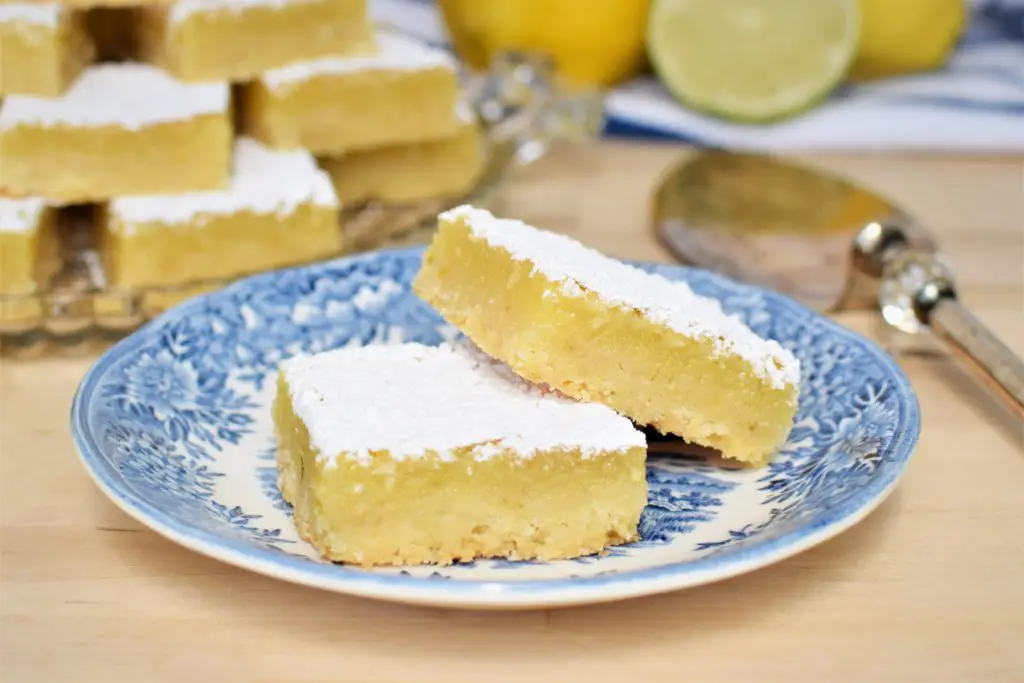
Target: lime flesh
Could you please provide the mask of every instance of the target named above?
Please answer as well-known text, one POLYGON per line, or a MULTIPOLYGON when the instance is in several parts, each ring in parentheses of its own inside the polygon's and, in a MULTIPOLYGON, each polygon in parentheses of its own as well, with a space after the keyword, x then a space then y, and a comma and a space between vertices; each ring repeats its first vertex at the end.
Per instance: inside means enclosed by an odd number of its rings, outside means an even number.
POLYGON ((647 48, 653 68, 666 88, 686 106, 738 121, 763 122, 781 119, 806 110, 826 97, 845 77, 856 54, 860 14, 855 0, 655 0, 649 13, 647 29, 647 48))

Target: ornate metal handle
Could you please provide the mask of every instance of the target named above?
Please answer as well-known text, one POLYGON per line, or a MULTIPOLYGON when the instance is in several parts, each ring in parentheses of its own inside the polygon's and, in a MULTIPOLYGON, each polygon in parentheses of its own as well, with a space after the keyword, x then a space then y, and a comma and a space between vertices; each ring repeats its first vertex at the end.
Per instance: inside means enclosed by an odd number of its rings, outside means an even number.
POLYGON ((956 298, 940 297, 926 312, 928 324, 933 333, 944 342, 952 354, 1000 399, 1011 411, 1024 421, 1024 363, 968 310, 956 298))
POLYGON ((905 234, 897 226, 872 223, 864 228, 854 244, 861 268, 882 278, 879 294, 882 315, 892 326, 913 334, 927 327, 947 347, 952 355, 991 391, 1017 417, 1024 420, 1024 362, 958 300, 952 273, 941 257, 934 253, 909 247, 905 234))

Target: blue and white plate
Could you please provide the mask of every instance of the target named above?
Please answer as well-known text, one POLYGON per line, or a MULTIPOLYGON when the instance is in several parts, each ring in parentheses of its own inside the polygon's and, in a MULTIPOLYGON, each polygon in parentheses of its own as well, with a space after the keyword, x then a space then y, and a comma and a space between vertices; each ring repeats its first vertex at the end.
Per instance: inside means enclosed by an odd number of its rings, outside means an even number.
POLYGON ((548 563, 485 561, 451 567, 367 570, 322 562, 294 532, 289 509, 277 490, 270 406, 277 362, 290 355, 348 345, 410 341, 436 344, 455 332, 409 290, 423 251, 417 248, 367 254, 320 265, 259 275, 182 304, 109 349, 85 377, 73 402, 72 433, 86 468, 103 491, 131 516, 177 543, 222 561, 285 580, 343 593, 404 602, 466 608, 532 608, 606 601, 689 587, 751 571, 814 546, 856 523, 885 498, 903 471, 920 431, 919 410, 912 388, 894 361, 877 346, 780 295, 679 266, 644 265, 670 278, 687 280, 697 292, 717 298, 759 333, 779 340, 800 358, 805 372, 798 417, 788 442, 771 466, 758 470, 724 470, 697 460, 651 456, 648 470, 649 502, 641 522, 642 540, 600 556, 548 563))

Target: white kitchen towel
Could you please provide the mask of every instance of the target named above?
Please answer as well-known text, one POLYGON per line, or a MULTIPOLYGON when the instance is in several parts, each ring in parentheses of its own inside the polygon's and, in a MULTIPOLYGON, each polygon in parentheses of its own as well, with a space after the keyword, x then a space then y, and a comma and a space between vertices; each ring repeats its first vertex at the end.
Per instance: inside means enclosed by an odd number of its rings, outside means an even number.
MULTIPOLYGON (((693 111, 675 101, 653 77, 639 77, 611 91, 606 98, 606 135, 681 140, 698 145, 761 151, 922 151, 1024 154, 1024 0, 964 0, 971 5, 971 24, 947 66, 940 71, 840 87, 826 102, 797 118, 766 125, 736 124, 693 111)), ((447 44, 442 20, 430 0, 370 0, 373 16, 434 44, 447 44)))

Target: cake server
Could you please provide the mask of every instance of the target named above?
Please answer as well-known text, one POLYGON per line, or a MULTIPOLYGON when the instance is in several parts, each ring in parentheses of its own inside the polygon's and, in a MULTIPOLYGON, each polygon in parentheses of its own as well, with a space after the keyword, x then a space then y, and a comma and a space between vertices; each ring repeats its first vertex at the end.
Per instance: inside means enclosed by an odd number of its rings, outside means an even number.
POLYGON ((682 262, 718 271, 730 277, 779 291, 816 310, 827 313, 859 309, 877 309, 888 324, 907 334, 928 331, 1017 417, 1024 420, 1024 363, 967 308, 958 295, 954 277, 929 233, 909 215, 882 196, 845 180, 795 163, 764 155, 708 150, 685 160, 665 173, 653 194, 652 221, 659 240, 682 262))

